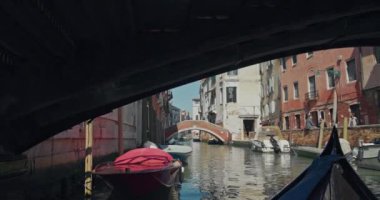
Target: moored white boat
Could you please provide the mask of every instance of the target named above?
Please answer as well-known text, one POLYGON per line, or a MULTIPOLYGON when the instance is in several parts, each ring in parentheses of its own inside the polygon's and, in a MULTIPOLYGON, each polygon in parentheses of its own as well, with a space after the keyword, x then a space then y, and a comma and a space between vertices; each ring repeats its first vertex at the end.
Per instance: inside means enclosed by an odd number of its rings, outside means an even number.
POLYGON ((178 159, 181 161, 185 163, 187 163, 187 158, 191 155, 192 151, 192 147, 184 145, 161 145, 158 147, 164 151, 170 154, 173 158, 178 159))
POLYGON ((380 170, 380 144, 376 144, 372 143, 373 144, 360 145, 358 149, 358 153, 356 157, 356 163, 358 167, 375 170, 380 170))
POLYGON ((253 151, 266 152, 285 153, 289 153, 290 151, 290 146, 289 142, 282 137, 281 132, 279 128, 275 126, 272 126, 268 127, 262 127, 255 135, 254 139, 252 140, 252 144, 251 148, 253 151))

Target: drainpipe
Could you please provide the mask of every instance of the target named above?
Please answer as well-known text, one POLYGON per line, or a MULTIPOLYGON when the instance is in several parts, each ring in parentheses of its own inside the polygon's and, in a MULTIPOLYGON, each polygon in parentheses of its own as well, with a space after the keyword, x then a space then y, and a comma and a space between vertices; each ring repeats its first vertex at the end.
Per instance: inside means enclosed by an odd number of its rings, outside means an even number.
POLYGON ((117 109, 118 113, 118 147, 119 155, 122 155, 124 151, 123 144, 123 115, 122 110, 123 112, 123 107, 120 107, 117 109))
POLYGON ((148 100, 146 105, 147 109, 147 126, 146 133, 147 141, 150 141, 151 140, 150 131, 150 109, 149 102, 148 100))

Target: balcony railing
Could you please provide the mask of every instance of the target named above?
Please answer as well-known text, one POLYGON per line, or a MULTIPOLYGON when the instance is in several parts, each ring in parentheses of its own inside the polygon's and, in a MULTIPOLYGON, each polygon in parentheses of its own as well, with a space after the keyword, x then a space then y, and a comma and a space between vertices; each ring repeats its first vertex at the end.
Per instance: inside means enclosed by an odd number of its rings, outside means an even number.
POLYGON ((312 91, 305 93, 305 99, 309 101, 312 100, 314 100, 318 98, 318 91, 316 90, 317 91, 312 91))
POLYGON ((260 107, 258 106, 241 106, 239 109, 239 115, 243 117, 244 116, 252 116, 250 117, 256 116, 260 116, 260 107))

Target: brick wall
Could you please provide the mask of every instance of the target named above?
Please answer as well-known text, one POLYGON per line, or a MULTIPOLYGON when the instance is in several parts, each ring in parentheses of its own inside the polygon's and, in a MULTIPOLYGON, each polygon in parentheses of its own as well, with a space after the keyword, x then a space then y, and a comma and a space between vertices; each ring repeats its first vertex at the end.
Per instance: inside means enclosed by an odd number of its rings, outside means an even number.
MULTIPOLYGON (((353 128, 348 128, 348 133, 349 141, 352 147, 358 146, 358 140, 363 138, 364 142, 370 142, 376 138, 380 138, 380 125, 379 124, 375 125, 360 126, 353 128)), ((282 131, 284 138, 288 139, 292 144, 299 145, 312 146, 316 146, 317 144, 319 133, 319 129, 311 129, 313 130, 306 131, 302 130, 282 131)), ((331 128, 324 128, 323 145, 328 140, 331 132, 331 128)), ((338 132, 341 138, 343 135, 343 129, 338 127, 338 132)))

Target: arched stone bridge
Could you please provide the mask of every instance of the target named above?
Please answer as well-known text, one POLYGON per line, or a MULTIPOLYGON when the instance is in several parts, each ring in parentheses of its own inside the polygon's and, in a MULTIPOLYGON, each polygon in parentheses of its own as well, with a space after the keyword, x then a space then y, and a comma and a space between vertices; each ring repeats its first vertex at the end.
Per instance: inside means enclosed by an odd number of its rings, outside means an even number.
POLYGON ((220 126, 210 123, 206 121, 194 120, 185 120, 187 121, 182 121, 178 123, 174 126, 168 127, 165 131, 165 137, 167 141, 171 139, 176 133, 189 130, 201 130, 207 132, 212 135, 214 136, 225 144, 229 143, 231 140, 231 133, 226 129, 220 126))

